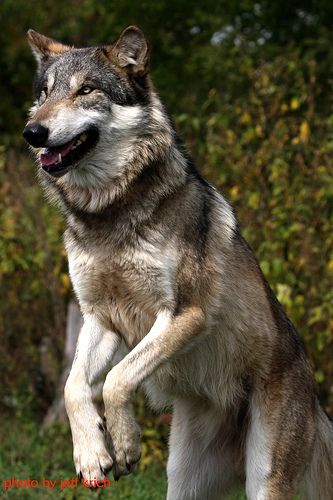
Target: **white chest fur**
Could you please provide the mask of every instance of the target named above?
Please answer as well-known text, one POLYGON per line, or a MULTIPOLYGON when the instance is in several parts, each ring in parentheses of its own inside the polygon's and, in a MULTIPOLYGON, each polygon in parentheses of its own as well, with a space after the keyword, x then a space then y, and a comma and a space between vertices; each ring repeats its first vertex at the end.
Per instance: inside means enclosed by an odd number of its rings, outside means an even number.
POLYGON ((173 283, 176 266, 175 250, 169 245, 163 249, 146 243, 134 249, 129 249, 124 252, 113 253, 102 248, 93 248, 89 251, 72 242, 67 242, 66 246, 68 251, 69 269, 72 282, 83 313, 96 314, 107 328, 113 328, 123 335, 127 344, 132 347, 137 344, 150 329, 160 309, 173 306, 174 296, 173 292, 174 288, 173 283))

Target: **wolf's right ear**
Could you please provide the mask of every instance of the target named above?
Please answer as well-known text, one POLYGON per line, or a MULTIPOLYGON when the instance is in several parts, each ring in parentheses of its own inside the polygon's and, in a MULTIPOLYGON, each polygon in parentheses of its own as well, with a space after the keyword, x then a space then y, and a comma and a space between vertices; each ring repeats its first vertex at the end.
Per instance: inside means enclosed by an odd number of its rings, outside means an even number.
POLYGON ((39 67, 43 64, 47 62, 49 58, 60 55, 72 49, 68 46, 56 41, 30 29, 27 33, 28 40, 39 67))
POLYGON ((149 72, 149 52, 150 52, 148 43, 142 31, 136 26, 128 26, 121 34, 117 41, 109 48, 109 53, 116 61, 118 65, 134 75, 142 76, 149 72))

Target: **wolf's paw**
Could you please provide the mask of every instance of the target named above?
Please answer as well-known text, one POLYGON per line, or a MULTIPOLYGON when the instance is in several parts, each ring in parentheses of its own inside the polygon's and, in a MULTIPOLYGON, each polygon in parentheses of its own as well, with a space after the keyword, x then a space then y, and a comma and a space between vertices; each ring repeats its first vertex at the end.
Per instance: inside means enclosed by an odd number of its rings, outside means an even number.
POLYGON ((135 466, 140 459, 141 455, 140 443, 141 437, 140 429, 131 414, 124 411, 111 411, 106 414, 107 429, 110 434, 112 443, 112 454, 114 461, 112 469, 115 480, 118 480, 122 475, 126 475, 132 472, 135 466))
POLYGON ((74 441, 74 448, 73 455, 75 467, 78 478, 84 482, 85 486, 93 488, 97 487, 96 482, 103 481, 108 472, 112 469, 113 461, 109 453, 106 448, 105 442, 104 431, 101 424, 96 428, 96 432, 92 435, 84 435, 84 434, 74 441))

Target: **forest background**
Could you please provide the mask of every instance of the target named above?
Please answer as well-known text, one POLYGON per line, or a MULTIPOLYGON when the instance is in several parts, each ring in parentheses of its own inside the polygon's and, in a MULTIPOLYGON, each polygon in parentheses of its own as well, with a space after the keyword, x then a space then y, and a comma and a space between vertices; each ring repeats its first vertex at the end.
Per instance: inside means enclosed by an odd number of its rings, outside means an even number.
MULTIPOLYGON (((152 74, 155 85, 172 118, 181 137, 201 172, 222 191, 234 207, 244 235, 254 249, 266 277, 303 338, 316 378, 320 398, 328 413, 333 414, 333 37, 333 3, 329 0, 304 1, 257 0, 201 1, 178 0, 113 1, 107 0, 2 0, 0 6, 0 287, 1 384, 0 389, 0 420, 3 438, 2 478, 15 472, 60 474, 68 466, 60 452, 71 453, 67 422, 57 423, 40 435, 38 429, 55 396, 62 369, 67 311, 72 292, 62 240, 64 221, 61 215, 47 203, 37 182, 34 164, 21 135, 31 103, 35 64, 24 33, 30 28, 66 43, 78 46, 101 44, 115 40, 125 26, 136 23, 143 29, 152 45, 152 74), (52 442, 57 459, 50 465, 44 465, 52 442), (16 447, 19 432, 22 444, 16 447), (27 464, 31 455, 38 458, 27 464)), ((165 462, 168 419, 153 416, 138 397, 137 412, 144 429, 142 469, 165 462)), ((141 498, 139 493, 132 492, 120 498, 141 498)))

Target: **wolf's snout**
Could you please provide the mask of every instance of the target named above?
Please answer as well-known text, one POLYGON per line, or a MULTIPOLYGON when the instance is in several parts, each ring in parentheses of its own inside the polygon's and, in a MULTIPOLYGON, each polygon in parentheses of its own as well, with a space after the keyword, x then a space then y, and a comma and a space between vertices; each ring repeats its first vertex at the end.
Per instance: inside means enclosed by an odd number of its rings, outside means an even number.
POLYGON ((49 133, 49 129, 45 127, 39 123, 30 123, 25 127, 23 131, 23 135, 25 139, 28 143, 34 147, 43 147, 47 140, 49 133))

